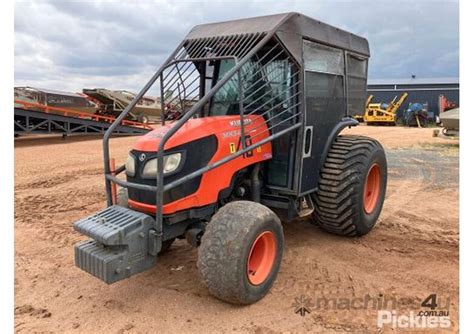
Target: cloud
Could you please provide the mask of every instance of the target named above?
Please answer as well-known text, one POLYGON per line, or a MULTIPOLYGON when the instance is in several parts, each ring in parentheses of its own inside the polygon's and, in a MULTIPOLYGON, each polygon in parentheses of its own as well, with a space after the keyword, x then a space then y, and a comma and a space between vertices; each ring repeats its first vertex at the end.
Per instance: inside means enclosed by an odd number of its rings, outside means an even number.
POLYGON ((296 11, 368 38, 372 54, 369 67, 369 77, 374 78, 410 77, 413 73, 421 77, 459 76, 459 5, 457 1, 328 1, 215 1, 211 2, 193 1, 131 1, 127 2, 99 1, 59 1, 15 2, 15 85, 26 85, 79 92, 84 87, 102 87, 138 91, 194 25, 211 22, 292 11, 296 11))

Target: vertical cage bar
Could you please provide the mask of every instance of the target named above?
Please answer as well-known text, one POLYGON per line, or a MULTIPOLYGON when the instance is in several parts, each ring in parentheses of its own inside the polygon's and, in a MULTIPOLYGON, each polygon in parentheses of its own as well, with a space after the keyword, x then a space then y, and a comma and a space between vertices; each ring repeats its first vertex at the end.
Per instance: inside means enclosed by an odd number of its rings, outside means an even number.
POLYGON ((166 110, 164 100, 164 95, 163 80, 163 76, 161 73, 160 78, 160 99, 162 111, 161 114, 161 121, 162 125, 165 125, 166 116, 165 113, 166 110))
POLYGON ((245 150, 245 130, 244 125, 245 127, 244 120, 244 116, 243 95, 243 85, 241 71, 240 67, 237 73, 238 73, 238 77, 239 95, 239 113, 240 117, 241 137, 241 148, 245 150))

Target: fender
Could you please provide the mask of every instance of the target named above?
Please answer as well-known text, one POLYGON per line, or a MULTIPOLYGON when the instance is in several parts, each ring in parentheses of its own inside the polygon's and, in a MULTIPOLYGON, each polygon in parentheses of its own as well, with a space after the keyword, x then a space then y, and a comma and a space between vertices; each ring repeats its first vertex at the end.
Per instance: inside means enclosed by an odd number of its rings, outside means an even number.
MULTIPOLYGON (((332 144, 336 138, 340 133, 342 130, 348 127, 357 126, 359 125, 359 122, 355 119, 351 117, 344 117, 336 124, 330 133, 328 137, 323 150, 321 153, 320 162, 319 166, 323 167, 325 161, 332 144)), ((319 178, 318 176, 318 180, 319 182, 319 178)))

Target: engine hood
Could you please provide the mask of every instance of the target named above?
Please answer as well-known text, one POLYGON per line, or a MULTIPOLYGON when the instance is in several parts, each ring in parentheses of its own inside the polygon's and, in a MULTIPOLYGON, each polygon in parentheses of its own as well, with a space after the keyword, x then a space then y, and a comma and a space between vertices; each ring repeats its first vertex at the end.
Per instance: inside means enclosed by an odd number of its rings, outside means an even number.
MULTIPOLYGON (((214 116, 201 118, 191 119, 184 124, 167 142, 165 146, 165 150, 205 137, 214 134, 219 138, 240 137, 240 116, 214 116)), ((141 137, 135 144, 133 148, 139 151, 152 152, 156 152, 159 144, 164 135, 172 128, 175 123, 170 123, 161 126, 141 137)), ((245 117, 244 122, 252 124, 248 128, 260 128, 257 132, 262 130, 264 121, 263 116, 252 115, 245 117)))

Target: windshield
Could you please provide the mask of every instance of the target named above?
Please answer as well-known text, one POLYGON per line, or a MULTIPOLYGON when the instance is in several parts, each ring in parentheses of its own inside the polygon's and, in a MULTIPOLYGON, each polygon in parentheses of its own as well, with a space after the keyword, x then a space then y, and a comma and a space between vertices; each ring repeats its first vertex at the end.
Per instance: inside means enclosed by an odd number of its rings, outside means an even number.
MULTIPOLYGON (((270 109, 274 106, 281 104, 280 109, 285 107, 285 104, 279 103, 287 100, 289 92, 288 88, 291 83, 290 77, 291 75, 288 60, 280 60, 276 59, 263 65, 254 58, 243 65, 241 72, 242 74, 242 85, 244 93, 244 106, 246 113, 254 111, 260 114, 270 109)), ((228 115, 239 115, 239 80, 237 72, 217 91, 212 100, 209 116, 228 115)), ((235 66, 235 60, 221 60, 217 67, 217 82, 230 70, 235 66)))

